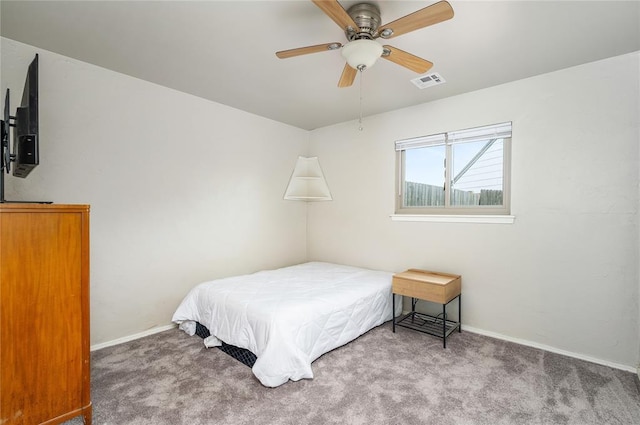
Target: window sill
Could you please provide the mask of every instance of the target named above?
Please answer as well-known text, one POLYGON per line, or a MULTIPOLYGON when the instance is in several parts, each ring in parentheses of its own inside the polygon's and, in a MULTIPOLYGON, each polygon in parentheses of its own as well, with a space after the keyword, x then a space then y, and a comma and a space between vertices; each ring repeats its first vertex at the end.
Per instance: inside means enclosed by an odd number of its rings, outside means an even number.
POLYGON ((513 224, 516 216, 510 215, 440 215, 418 214, 394 214, 390 216, 392 221, 419 222, 437 222, 460 223, 472 223, 495 224, 513 224))

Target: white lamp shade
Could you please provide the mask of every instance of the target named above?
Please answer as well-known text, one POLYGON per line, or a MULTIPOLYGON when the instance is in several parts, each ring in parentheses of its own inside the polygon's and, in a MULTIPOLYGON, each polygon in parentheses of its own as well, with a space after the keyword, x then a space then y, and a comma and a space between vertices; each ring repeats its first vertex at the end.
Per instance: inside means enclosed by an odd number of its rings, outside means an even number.
POLYGON ((285 193, 284 200, 315 201, 333 200, 326 182, 317 157, 298 157, 296 164, 285 193))
POLYGON ((383 47, 378 42, 367 39, 358 39, 350 42, 343 46, 341 52, 342 56, 346 59, 348 64, 354 69, 358 69, 362 66, 369 68, 374 65, 377 60, 383 53, 383 47))

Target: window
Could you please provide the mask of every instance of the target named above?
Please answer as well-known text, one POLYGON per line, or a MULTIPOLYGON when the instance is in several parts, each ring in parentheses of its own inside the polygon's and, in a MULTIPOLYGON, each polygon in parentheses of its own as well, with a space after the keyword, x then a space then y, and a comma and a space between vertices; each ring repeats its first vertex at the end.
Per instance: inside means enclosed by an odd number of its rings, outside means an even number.
POLYGON ((509 185, 511 130, 511 122, 409 139, 396 142, 398 176, 396 214, 457 214, 480 215, 506 215, 510 213, 509 198, 509 185))

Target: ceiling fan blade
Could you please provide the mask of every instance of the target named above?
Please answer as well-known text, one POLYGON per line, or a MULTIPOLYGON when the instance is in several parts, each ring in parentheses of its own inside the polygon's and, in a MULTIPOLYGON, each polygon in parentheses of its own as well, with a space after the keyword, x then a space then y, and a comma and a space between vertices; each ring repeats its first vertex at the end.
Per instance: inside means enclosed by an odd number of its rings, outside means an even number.
POLYGON ((329 43, 318 45, 304 47, 287 50, 276 52, 276 56, 282 59, 302 55, 332 50, 336 50, 343 46, 341 45, 343 44, 337 42, 329 43))
POLYGON ((346 63, 339 81, 338 86, 342 88, 344 87, 348 87, 352 85, 355 79, 357 74, 357 70, 353 68, 347 63, 346 63))
POLYGON ((450 4, 446 1, 440 1, 403 17, 398 19, 379 28, 378 32, 382 38, 388 39, 422 28, 453 18, 454 12, 450 4), (383 33, 391 31, 388 36, 383 33))
POLYGON ((426 60, 391 46, 386 45, 382 47, 385 49, 385 53, 383 53, 382 58, 386 59, 399 65, 418 73, 425 73, 433 66, 432 62, 426 60), (391 52, 387 56, 386 51, 387 51, 391 52))
POLYGON ((337 0, 312 0, 315 5, 317 6, 339 26, 343 31, 350 27, 357 32, 359 29, 356 23, 340 4, 339 4, 337 0))

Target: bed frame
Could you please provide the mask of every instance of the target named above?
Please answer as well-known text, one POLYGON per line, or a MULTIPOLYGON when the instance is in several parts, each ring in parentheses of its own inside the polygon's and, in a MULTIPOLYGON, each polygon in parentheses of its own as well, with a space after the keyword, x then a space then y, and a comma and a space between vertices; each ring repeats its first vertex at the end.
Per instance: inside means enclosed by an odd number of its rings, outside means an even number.
MULTIPOLYGON (((217 347, 218 348, 230 356, 244 364, 249 367, 252 368, 255 363, 257 356, 249 350, 231 345, 226 343, 222 342, 222 345, 217 347)), ((196 329, 195 334, 204 339, 211 335, 207 327, 203 325, 196 321, 196 329)))

